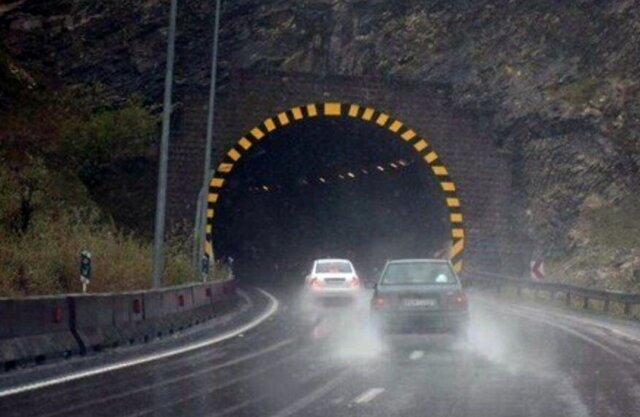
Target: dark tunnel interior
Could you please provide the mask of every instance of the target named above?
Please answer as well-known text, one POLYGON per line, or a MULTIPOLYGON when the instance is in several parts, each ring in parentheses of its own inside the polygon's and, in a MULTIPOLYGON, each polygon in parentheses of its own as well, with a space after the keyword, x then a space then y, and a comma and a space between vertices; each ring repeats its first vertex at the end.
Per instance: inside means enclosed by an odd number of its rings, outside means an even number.
POLYGON ((227 260, 232 257, 235 274, 244 281, 268 281, 278 283, 302 282, 315 258, 336 257, 351 259, 362 279, 374 280, 387 259, 442 256, 450 241, 448 215, 441 191, 428 166, 411 147, 394 134, 373 124, 353 119, 316 118, 274 130, 237 163, 220 198, 216 211, 214 246, 217 259, 227 260))

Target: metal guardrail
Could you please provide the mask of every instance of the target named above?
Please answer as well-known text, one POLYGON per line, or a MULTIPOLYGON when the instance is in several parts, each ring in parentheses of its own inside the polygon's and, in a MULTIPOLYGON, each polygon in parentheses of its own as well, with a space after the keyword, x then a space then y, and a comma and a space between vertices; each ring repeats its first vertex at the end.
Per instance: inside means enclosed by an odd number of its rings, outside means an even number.
POLYGON ((552 282, 545 282, 514 278, 496 274, 479 271, 466 271, 467 278, 471 281, 476 282, 483 282, 494 286, 499 293, 504 286, 508 286, 515 287, 517 295, 520 295, 523 288, 529 289, 538 292, 548 292, 552 298, 558 294, 564 294, 565 304, 571 306, 572 298, 577 297, 582 299, 582 308, 589 309, 589 300, 598 300, 604 303, 603 308, 606 313, 610 308, 610 303, 619 303, 624 306, 624 315, 630 315, 632 310, 632 306, 640 304, 640 294, 617 291, 602 290, 552 282))

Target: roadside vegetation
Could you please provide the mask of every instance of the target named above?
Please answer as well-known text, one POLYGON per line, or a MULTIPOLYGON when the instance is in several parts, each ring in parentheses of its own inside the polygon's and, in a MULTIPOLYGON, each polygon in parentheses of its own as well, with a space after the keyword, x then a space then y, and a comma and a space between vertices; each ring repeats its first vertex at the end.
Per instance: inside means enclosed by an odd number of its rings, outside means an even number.
MULTIPOLYGON (((97 102, 95 98, 103 96, 98 85, 82 91, 65 91, 56 95, 23 85, 22 94, 6 97, 5 106, 0 107, 0 296, 15 297, 80 291, 79 268, 79 252, 88 249, 93 255, 92 281, 88 289, 92 292, 121 291, 148 288, 150 284, 152 251, 151 236, 154 178, 149 172, 155 163, 154 140, 158 118, 136 97, 112 106, 97 102)), ((190 238, 176 229, 169 239, 166 255, 165 285, 173 285, 192 281, 199 277, 192 265, 190 238)), ((3 84, 10 82, 5 73, 3 84)))
POLYGON ((640 206, 640 196, 628 195, 614 203, 597 198, 588 199, 573 232, 574 246, 572 253, 551 263, 550 268, 552 276, 565 282, 588 287, 640 293, 640 218, 637 211, 640 206))

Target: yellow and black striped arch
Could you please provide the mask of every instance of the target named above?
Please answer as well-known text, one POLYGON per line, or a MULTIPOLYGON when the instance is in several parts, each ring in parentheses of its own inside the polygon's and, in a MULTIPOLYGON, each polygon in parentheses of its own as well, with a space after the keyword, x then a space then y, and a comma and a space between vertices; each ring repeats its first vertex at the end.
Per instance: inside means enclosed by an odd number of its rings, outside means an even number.
POLYGON ((463 266, 462 255, 464 248, 465 235, 460 200, 458 196, 455 184, 440 157, 432 147, 426 137, 422 136, 387 114, 370 107, 361 106, 356 104, 346 104, 335 102, 328 102, 319 104, 310 104, 290 109, 265 120, 245 134, 226 154, 223 161, 219 165, 210 182, 209 186, 205 249, 206 253, 213 257, 213 237, 216 205, 227 178, 233 169, 235 163, 239 161, 246 152, 267 138, 270 132, 301 120, 316 117, 342 117, 359 119, 376 124, 381 128, 386 129, 397 135, 400 139, 414 148, 436 177, 443 191, 450 218, 452 243, 449 256, 456 271, 460 272, 463 266))

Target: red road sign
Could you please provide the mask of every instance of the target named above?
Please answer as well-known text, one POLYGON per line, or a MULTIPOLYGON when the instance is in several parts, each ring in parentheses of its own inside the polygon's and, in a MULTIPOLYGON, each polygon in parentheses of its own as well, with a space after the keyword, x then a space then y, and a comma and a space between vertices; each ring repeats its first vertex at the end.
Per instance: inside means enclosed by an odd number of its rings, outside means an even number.
POLYGON ((545 276, 544 267, 544 262, 541 258, 537 260, 532 260, 530 263, 530 268, 531 278, 536 281, 540 281, 544 280, 545 276))

